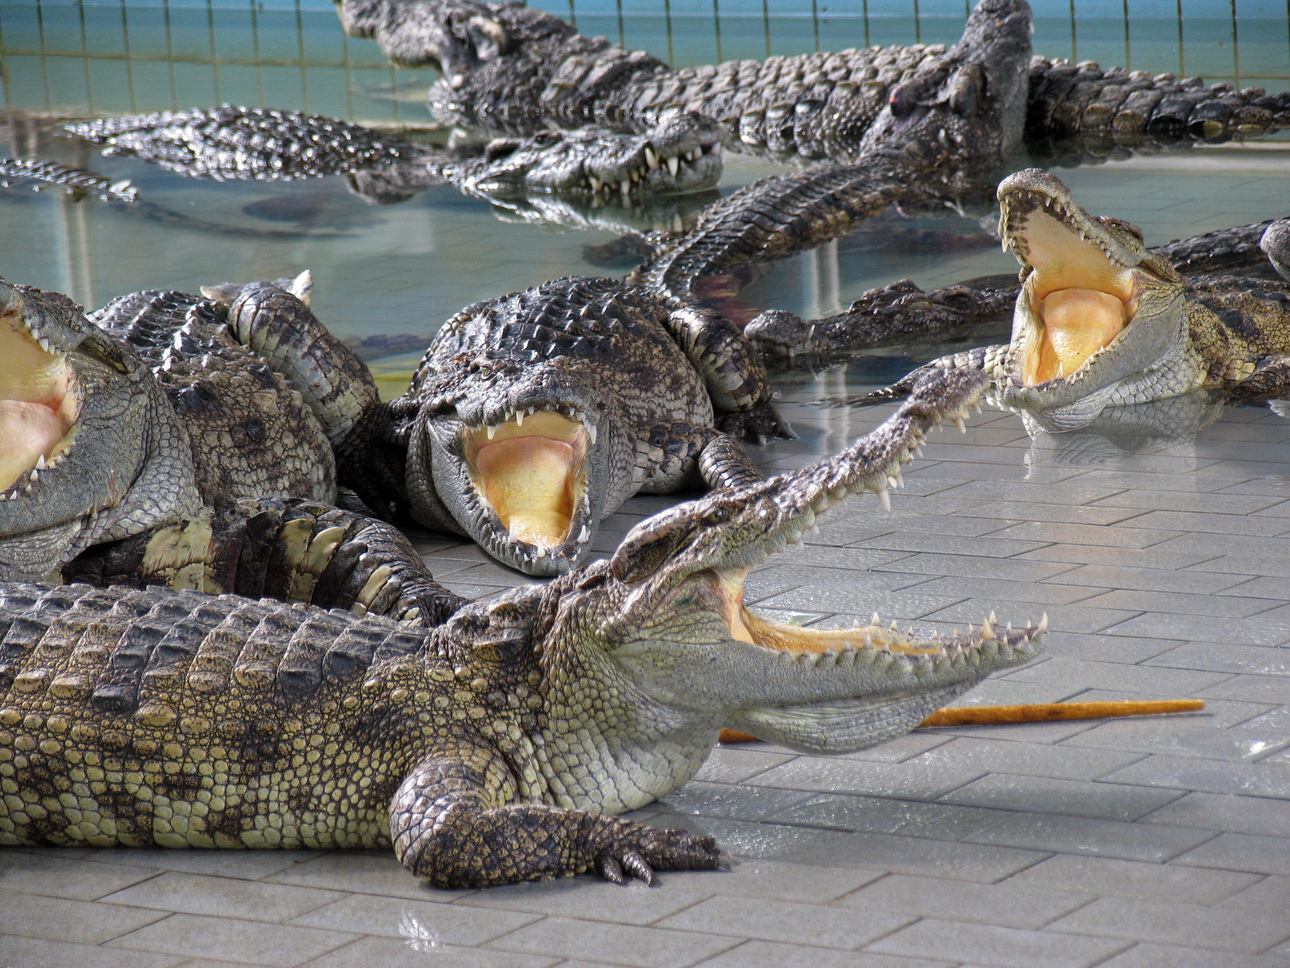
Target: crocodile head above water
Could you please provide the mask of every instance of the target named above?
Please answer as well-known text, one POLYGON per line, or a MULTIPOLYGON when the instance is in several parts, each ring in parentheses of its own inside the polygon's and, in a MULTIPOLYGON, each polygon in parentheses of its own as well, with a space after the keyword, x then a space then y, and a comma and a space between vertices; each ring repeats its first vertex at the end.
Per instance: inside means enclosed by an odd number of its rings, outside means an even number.
POLYGON ((487 145, 480 160, 462 165, 460 184, 464 190, 487 197, 506 197, 533 192, 546 192, 627 198, 695 192, 714 188, 722 173, 720 146, 726 133, 723 125, 697 114, 681 113, 666 120, 646 135, 619 134, 595 125, 568 131, 549 131, 525 138, 496 138, 487 145))
POLYGON ((1001 400, 1008 406, 1068 414, 1072 423, 1097 414, 1109 393, 1135 380, 1185 347, 1188 330, 1183 280, 1168 261, 1146 249, 1140 229, 1117 219, 1092 217, 1075 203, 1068 188, 1054 176, 1036 168, 1011 175, 999 184, 1000 234, 1022 264, 1023 288, 1016 305, 1012 335, 999 388, 1001 400))
POLYGON ((92 542, 115 537, 194 510, 199 507, 187 437, 144 363, 127 347, 98 330, 67 297, 0 281, 0 438, 5 442, 0 458, 0 574, 12 579, 43 577, 92 542))

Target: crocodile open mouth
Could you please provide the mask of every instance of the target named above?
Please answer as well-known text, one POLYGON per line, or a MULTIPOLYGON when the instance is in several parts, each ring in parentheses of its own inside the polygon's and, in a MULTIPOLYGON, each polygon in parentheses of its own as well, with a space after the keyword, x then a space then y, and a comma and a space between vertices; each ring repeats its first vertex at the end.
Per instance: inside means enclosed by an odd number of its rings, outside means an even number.
POLYGON ((75 374, 65 354, 56 351, 42 334, 32 329, 17 305, 11 305, 7 312, 0 313, 0 442, 0 499, 16 499, 35 482, 42 471, 57 464, 72 445, 79 406, 75 386, 75 374))
MULTIPOLYGON (((732 638, 768 649, 796 654, 834 655, 855 650, 869 650, 913 657, 926 656, 933 657, 951 654, 975 642, 995 640, 1000 634, 1010 637, 1014 635, 1012 628, 996 633, 997 618, 991 613, 976 630, 969 627, 968 636, 943 636, 936 634, 921 639, 910 633, 900 630, 894 622, 884 626, 876 612, 868 626, 818 629, 776 622, 755 614, 743 603, 744 583, 748 568, 735 571, 713 571, 717 588, 724 603, 724 616, 732 638)), ((1046 614, 1035 630, 1042 634, 1047 628, 1046 614)))
POLYGON ((1127 332, 1137 309, 1140 286, 1135 267, 1121 263, 1095 233, 1083 229, 1084 215, 1043 193, 1018 191, 1004 200, 1004 239, 1026 266, 1023 293, 1028 305, 1026 338, 1021 377, 1027 387, 1075 374, 1127 332), (1013 207, 1024 207, 1024 214, 1014 219, 1013 207))
POLYGON ((555 548, 568 541, 577 509, 584 503, 586 486, 585 460, 589 446, 595 443, 595 426, 553 411, 534 413, 517 412, 500 424, 465 429, 465 455, 475 489, 484 502, 493 509, 512 538, 545 549, 555 548))

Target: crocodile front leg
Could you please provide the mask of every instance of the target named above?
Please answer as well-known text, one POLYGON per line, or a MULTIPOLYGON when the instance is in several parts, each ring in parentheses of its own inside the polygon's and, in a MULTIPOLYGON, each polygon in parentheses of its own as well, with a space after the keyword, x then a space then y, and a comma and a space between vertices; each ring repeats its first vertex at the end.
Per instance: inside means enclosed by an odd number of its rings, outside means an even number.
POLYGON ((686 307, 672 311, 665 323, 687 357, 703 379, 716 412, 716 424, 720 430, 744 439, 762 442, 775 437, 790 438, 794 435, 771 404, 772 391, 766 369, 752 345, 730 322, 717 312, 706 308, 686 307))
POLYGON ((617 884, 632 876, 651 884, 654 870, 715 870, 720 856, 712 836, 696 836, 678 829, 659 829, 619 818, 544 804, 516 802, 518 783, 501 755, 481 743, 469 744, 464 740, 458 747, 426 757, 400 785, 391 802, 390 835, 398 860, 415 875, 441 887, 476 887, 594 872, 617 884))

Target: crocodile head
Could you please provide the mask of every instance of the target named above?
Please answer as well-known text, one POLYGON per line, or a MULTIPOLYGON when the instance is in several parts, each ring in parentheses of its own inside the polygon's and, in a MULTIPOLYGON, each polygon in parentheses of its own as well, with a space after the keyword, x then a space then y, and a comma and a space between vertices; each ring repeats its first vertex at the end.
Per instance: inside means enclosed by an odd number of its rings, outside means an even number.
MULTIPOLYGON (((1150 378, 1151 369, 1185 345, 1188 327, 1182 278, 1168 261, 1146 249, 1140 229, 1117 219, 1093 217, 1075 204, 1067 187, 1053 175, 1035 168, 1009 175, 999 186, 1001 237, 1021 262, 1022 291, 1017 300, 1012 334, 999 395, 1005 406, 1046 413, 1050 424, 1071 427, 1083 425, 1110 403, 1137 403, 1135 386, 1150 378), (1124 399, 1110 399, 1121 391, 1124 399)), ((1162 380, 1143 399, 1161 397, 1162 380)))
POLYGON ((128 348, 95 328, 68 297, 0 282, 0 438, 5 442, 0 458, 0 575, 7 579, 43 578, 92 542, 124 535, 197 508, 188 440, 147 368, 128 348))
POLYGON ((645 135, 618 134, 594 125, 571 131, 549 131, 527 138, 499 138, 489 142, 480 161, 464 166, 464 189, 486 197, 508 197, 531 192, 544 192, 598 196, 609 200, 694 192, 714 188, 722 173, 720 146, 726 130, 719 123, 698 114, 680 113, 660 123, 656 129, 645 135))
POLYGON ((1032 26, 1030 6, 1023 0, 981 0, 970 15, 961 38, 931 69, 891 89, 888 103, 860 142, 859 155, 894 158, 902 170, 911 165, 925 170, 925 177, 970 191, 985 173, 996 172, 1021 146, 1025 115, 1032 26))
POLYGON ((981 392, 982 375, 940 372, 926 379, 893 417, 839 455, 812 466, 750 485, 720 489, 652 516, 630 530, 610 559, 597 561, 547 585, 547 619, 535 624, 549 681, 549 709, 553 732, 573 732, 565 723, 594 719, 613 758, 601 757, 606 769, 630 769, 632 784, 617 778, 581 792, 604 809, 630 809, 679 785, 703 759, 721 727, 734 727, 806 752, 838 752, 862 748, 908 731, 933 711, 995 670, 1026 661, 1039 653, 1047 623, 1017 631, 1000 628, 989 617, 967 633, 916 635, 875 621, 859 627, 819 630, 782 624, 757 615, 744 604, 743 581, 750 570, 789 545, 796 544, 829 506, 866 490, 883 494, 928 431, 943 419, 958 419, 981 392))
POLYGON ((473 369, 452 388, 426 403, 417 413, 408 446, 407 485, 411 516, 424 525, 466 534, 498 561, 530 575, 553 575, 567 571, 585 555, 605 509, 612 458, 605 404, 596 390, 564 371, 552 367, 519 372, 503 363, 507 378, 499 380, 496 370, 473 369), (494 392, 498 384, 507 387, 504 395, 494 392))

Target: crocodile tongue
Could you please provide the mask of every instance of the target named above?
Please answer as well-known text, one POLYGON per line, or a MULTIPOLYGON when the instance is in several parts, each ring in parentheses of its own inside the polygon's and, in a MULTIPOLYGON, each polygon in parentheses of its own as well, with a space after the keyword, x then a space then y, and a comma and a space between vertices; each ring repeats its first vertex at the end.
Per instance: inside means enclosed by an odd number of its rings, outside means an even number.
POLYGON ((1099 245, 1092 244, 1041 206, 1025 223, 1025 257, 1032 269, 1024 284, 1035 317, 1042 323, 1036 344, 1027 355, 1023 372, 1024 384, 1030 386, 1077 372, 1096 352, 1108 346, 1131 322, 1136 304, 1136 285, 1132 269, 1113 263, 1099 245))
POLYGON ((586 452, 586 434, 581 425, 553 412, 529 416, 522 425, 512 420, 494 428, 491 440, 485 431, 471 431, 473 457, 471 465, 477 488, 513 537, 541 548, 553 548, 566 541, 575 510, 585 483, 582 467, 586 452))
POLYGON ((1031 385, 1076 372, 1096 351, 1107 347, 1129 322, 1130 317, 1124 303, 1116 297, 1096 289, 1070 288, 1052 293, 1039 303, 1039 315, 1043 319, 1045 332, 1033 370, 1027 369, 1025 383, 1031 385))

